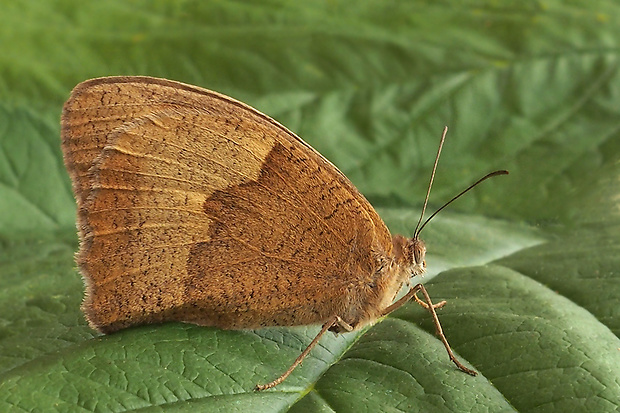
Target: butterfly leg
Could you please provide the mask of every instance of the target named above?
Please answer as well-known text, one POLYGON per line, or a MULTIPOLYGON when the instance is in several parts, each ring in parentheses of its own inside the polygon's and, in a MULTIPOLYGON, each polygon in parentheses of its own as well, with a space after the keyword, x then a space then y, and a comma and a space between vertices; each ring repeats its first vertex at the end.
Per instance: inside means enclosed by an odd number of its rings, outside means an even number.
POLYGON ((345 322, 341 317, 337 316, 334 316, 336 320, 332 326, 332 327, 336 327, 337 326, 341 328, 335 333, 345 330, 343 331, 349 332, 353 331, 355 328, 351 325, 345 322))
MULTIPOLYGON (((413 298, 419 305, 428 310, 428 304, 418 298, 417 293, 417 292, 413 294, 413 298)), ((441 308, 448 303, 444 300, 438 303, 434 304, 433 303, 433 308, 436 309, 441 308)))
POLYGON ((347 331, 351 331, 353 327, 346 323, 338 316, 334 316, 324 324, 320 331, 306 348, 297 358, 289 368, 281 376, 269 383, 263 385, 259 384, 256 385, 255 390, 260 391, 271 388, 283 382, 305 358, 316 344, 318 343, 320 339, 331 327, 338 326, 347 331))
MULTIPOLYGON (((409 290, 405 295, 385 309, 380 316, 381 317, 385 316, 389 314, 399 308, 406 303, 413 297, 417 297, 416 295, 419 290, 419 286, 422 284, 418 284, 409 290)), ((427 304, 423 303, 425 308, 427 308, 427 304)))
POLYGON ((407 294, 385 309, 382 315, 383 317, 400 307, 412 298, 431 313, 436 330, 436 333, 444 345, 448 353, 450 359, 460 370, 473 376, 477 376, 477 372, 466 367, 455 357, 444 333, 435 309, 445 305, 445 300, 435 305, 433 304, 427 291, 422 284, 418 284, 406 293, 407 294), (425 302, 421 300, 416 296, 419 291, 424 295, 425 302))

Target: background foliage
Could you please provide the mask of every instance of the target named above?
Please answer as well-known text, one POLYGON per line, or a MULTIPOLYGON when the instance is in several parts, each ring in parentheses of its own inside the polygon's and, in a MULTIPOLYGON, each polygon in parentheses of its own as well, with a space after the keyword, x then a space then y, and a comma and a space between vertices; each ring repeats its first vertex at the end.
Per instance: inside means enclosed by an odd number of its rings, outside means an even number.
POLYGON ((614 1, 412 1, 174 1, 118 0, 102 2, 0 0, 0 337, 0 411, 292 411, 337 412, 412 411, 617 411, 620 398, 620 80, 619 73, 620 5, 614 1), (439 217, 425 230, 431 270, 427 286, 435 300, 449 300, 439 314, 450 342, 463 359, 481 373, 476 379, 455 370, 435 336, 428 314, 411 304, 361 334, 328 335, 290 379, 274 390, 255 394, 253 384, 270 380, 286 368, 316 332, 318 327, 228 331, 179 324, 139 327, 103 338, 88 328, 79 310, 83 288, 71 256, 78 246, 74 228, 75 206, 59 148, 59 113, 73 85, 88 78, 117 74, 140 74, 165 77, 213 89, 243 100, 285 124, 337 165, 367 195, 393 231, 410 234, 417 218, 441 128, 451 126, 430 203, 437 206, 489 169, 510 169, 511 175, 484 184, 439 217))

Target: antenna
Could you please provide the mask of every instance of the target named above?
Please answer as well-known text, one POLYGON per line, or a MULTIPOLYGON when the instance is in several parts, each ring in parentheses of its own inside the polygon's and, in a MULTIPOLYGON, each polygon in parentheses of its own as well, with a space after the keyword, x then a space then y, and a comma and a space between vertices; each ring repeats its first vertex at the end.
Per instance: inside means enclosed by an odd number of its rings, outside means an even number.
POLYGON ((438 209, 428 218, 422 223, 423 218, 427 205, 436 170, 439 158, 448 129, 445 125, 432 171, 427 192, 420 217, 414 232, 413 238, 417 239, 420 233, 427 223, 442 210, 457 199, 469 191, 482 182, 492 177, 500 175, 506 175, 510 173, 506 170, 499 170, 489 173, 472 184, 451 199, 438 209))
POLYGON ((442 210, 457 199, 476 186, 482 182, 492 177, 500 175, 507 175, 510 173, 506 170, 497 170, 486 175, 475 182, 468 187, 443 205, 438 209, 428 218, 424 222, 414 234, 414 238, 416 238, 429 221, 434 217, 442 210))
POLYGON ((420 225, 422 222, 425 212, 430 194, 431 189, 434 179, 435 174, 439 159, 445 139, 448 130, 448 126, 444 126, 444 129, 440 141, 436 157, 434 163, 426 195, 423 206, 422 211, 414 232, 414 239, 418 237, 420 225))

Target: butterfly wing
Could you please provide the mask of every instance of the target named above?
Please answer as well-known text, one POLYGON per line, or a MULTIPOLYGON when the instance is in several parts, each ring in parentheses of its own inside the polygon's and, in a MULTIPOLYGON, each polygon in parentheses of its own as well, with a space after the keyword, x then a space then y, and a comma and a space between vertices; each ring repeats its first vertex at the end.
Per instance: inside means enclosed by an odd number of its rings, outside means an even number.
POLYGON ((244 104, 217 93, 172 81, 145 77, 115 77, 89 80, 77 86, 65 105, 62 117, 62 145, 65 162, 72 179, 78 207, 78 227, 81 244, 76 258, 86 284, 86 296, 83 307, 91 326, 107 333, 135 324, 174 320, 231 328, 251 328, 268 325, 294 325, 319 323, 336 314, 343 314, 358 298, 355 292, 373 283, 379 256, 390 256, 392 246, 390 233, 369 203, 340 171, 294 134, 270 118, 244 104))

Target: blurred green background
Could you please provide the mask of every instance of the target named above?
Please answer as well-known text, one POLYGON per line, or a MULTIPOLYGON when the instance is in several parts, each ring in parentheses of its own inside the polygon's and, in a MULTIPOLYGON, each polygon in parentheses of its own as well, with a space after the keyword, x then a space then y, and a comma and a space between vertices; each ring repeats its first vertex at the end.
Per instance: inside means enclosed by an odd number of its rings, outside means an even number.
POLYGON ((616 411, 620 404, 620 80, 619 72, 620 4, 614 1, 318 1, 20 1, 0 1, 0 411, 341 411, 521 411, 525 412, 616 411), (59 118, 62 105, 76 84, 91 77, 137 74, 164 77, 216 90, 248 103, 286 125, 339 167, 375 206, 392 231, 410 235, 417 220, 441 130, 450 127, 431 198, 431 211, 490 169, 508 169, 512 174, 485 183, 438 217, 423 234, 429 247, 427 287, 434 300, 449 300, 439 314, 451 345, 480 375, 474 379, 456 370, 447 358, 427 313, 411 304, 364 332, 325 337, 304 363, 283 385, 264 393, 252 392, 253 385, 279 376, 316 332, 318 327, 228 331, 177 324, 134 328, 103 338, 88 328, 79 309, 83 287, 72 257, 77 245, 74 202, 59 146, 59 118))

